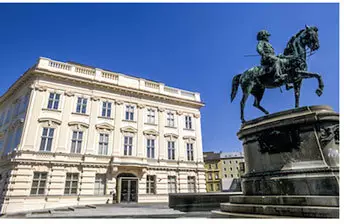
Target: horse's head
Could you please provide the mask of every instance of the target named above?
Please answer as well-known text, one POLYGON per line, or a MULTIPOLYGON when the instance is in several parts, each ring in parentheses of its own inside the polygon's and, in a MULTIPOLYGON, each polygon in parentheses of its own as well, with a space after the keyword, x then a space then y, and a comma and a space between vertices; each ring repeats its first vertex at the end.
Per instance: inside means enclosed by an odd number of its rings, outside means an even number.
POLYGON ((303 42, 311 51, 315 51, 315 50, 319 49, 320 46, 318 36, 318 28, 314 26, 312 27, 310 27, 306 25, 303 34, 303 42))

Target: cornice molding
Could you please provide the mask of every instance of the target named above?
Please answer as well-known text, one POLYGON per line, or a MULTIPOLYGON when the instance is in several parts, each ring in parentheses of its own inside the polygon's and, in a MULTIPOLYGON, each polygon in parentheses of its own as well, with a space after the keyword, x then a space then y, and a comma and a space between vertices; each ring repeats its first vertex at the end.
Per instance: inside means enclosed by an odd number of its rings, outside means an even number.
POLYGON ((165 95, 160 93, 156 93, 144 91, 145 90, 136 89, 129 87, 114 85, 113 84, 101 83, 96 80, 90 80, 83 77, 66 76, 65 74, 58 72, 54 72, 44 69, 40 68, 36 68, 32 71, 35 72, 35 75, 44 75, 54 77, 60 79, 68 79, 81 83, 92 85, 96 85, 101 87, 118 91, 125 95, 129 93, 131 95, 135 97, 139 97, 146 96, 152 98, 159 98, 159 100, 164 100, 173 102, 173 104, 182 105, 187 105, 190 107, 196 108, 198 109, 204 106, 204 104, 205 103, 192 100, 185 99, 172 96, 165 95))

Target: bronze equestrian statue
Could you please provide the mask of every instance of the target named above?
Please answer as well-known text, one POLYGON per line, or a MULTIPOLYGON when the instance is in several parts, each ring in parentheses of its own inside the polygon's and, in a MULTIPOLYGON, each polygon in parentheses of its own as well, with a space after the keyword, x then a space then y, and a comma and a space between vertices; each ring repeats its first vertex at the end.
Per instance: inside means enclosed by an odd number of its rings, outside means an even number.
POLYGON ((295 107, 299 107, 300 90, 303 79, 312 78, 316 78, 318 81, 318 90, 317 88, 316 93, 319 97, 322 93, 324 85, 320 74, 307 72, 307 48, 309 48, 311 52, 318 50, 320 46, 318 38, 318 28, 306 26, 290 39, 284 51, 283 55, 276 55, 272 46, 269 42, 268 37, 271 35, 265 30, 259 31, 257 35, 258 44, 256 49, 261 56, 261 65, 253 67, 240 74, 233 77, 232 84, 231 101, 233 101, 237 92, 239 84, 241 86, 243 94, 240 104, 241 108, 241 118, 242 122, 245 122, 244 113, 245 104, 248 97, 251 93, 255 98, 254 105, 256 107, 266 114, 270 113, 259 104, 264 94, 265 88, 276 88, 285 85, 287 90, 294 88, 295 102, 295 107))

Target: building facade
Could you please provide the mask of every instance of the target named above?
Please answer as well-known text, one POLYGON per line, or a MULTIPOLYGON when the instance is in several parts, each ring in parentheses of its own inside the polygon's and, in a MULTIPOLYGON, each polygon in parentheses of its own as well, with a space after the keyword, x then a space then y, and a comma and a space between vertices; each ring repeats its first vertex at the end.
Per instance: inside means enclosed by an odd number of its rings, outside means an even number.
POLYGON ((221 168, 222 166, 221 174, 222 174, 221 178, 222 178, 221 182, 222 190, 225 191, 241 191, 241 176, 244 174, 245 170, 245 163, 244 156, 242 152, 222 152, 221 154, 220 152, 221 168))
POLYGON ((204 161, 206 173, 206 188, 207 192, 217 192, 221 191, 222 188, 221 183, 221 179, 222 173, 221 175, 222 168, 221 159, 220 161, 220 156, 218 153, 210 152, 204 152, 203 157, 204 155, 204 161))
POLYGON ((238 191, 238 189, 241 189, 241 177, 245 171, 245 166, 244 157, 242 152, 204 152, 203 154, 204 158, 204 162, 206 171, 206 188, 207 192, 233 191, 238 191))
POLYGON ((39 58, 38 62, 17 80, 0 99, 0 213, 7 213, 65 206, 119 202, 168 202, 168 193, 205 192, 205 173, 203 159, 200 108, 204 106, 200 98, 200 94, 169 87, 160 83, 74 63, 64 63, 45 58, 39 58))

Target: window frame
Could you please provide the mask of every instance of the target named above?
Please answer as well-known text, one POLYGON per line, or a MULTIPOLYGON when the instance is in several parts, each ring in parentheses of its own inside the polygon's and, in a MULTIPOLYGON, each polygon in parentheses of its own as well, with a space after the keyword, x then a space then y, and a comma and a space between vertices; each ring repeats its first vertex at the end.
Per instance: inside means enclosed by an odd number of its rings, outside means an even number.
POLYGON ((167 111, 167 126, 170 127, 175 127, 175 114, 173 112, 169 111, 168 113, 167 111))
POLYGON ((112 102, 108 101, 102 101, 101 115, 102 117, 111 118, 112 108, 112 102))
POLYGON ((147 123, 150 124, 154 124, 156 123, 156 119, 154 118, 156 118, 155 113, 156 111, 152 108, 148 108, 147 111, 147 123))
POLYGON ((154 138, 146 138, 146 146, 147 158, 154 159, 155 157, 155 146, 156 142, 154 138))
POLYGON ((41 138, 40 144, 39 151, 44 152, 51 152, 52 150, 53 143, 55 131, 56 128, 52 127, 42 127, 42 134, 40 140, 41 138), (45 136, 44 135, 44 130, 47 129, 47 132, 45 136), (45 139, 44 144, 44 145, 41 144, 43 144, 43 139, 45 139), (49 144, 49 150, 47 150, 48 146, 49 144), (52 130, 52 135, 50 135, 50 134, 52 130), (50 141, 50 146, 49 143, 49 139, 50 141), (42 146, 43 146, 43 149, 42 151, 42 146))
POLYGON ((98 155, 108 155, 109 151, 109 137, 110 137, 109 133, 105 133, 101 132, 103 133, 99 133, 98 146, 98 155), (108 141, 105 141, 106 140, 108 141))
POLYGON ((124 150, 123 153, 124 156, 132 156, 133 154, 133 143, 134 137, 129 135, 124 135, 123 150, 124 150), (128 139, 127 143, 126 140, 126 139, 128 139))
POLYGON ((48 100, 47 109, 52 110, 58 110, 59 108, 59 106, 61 98, 61 94, 59 93, 54 92, 50 92, 48 98, 48 100))
POLYGON ((175 159, 176 147, 175 149, 176 142, 174 141, 168 140, 167 143, 168 159, 171 160, 175 160, 175 159), (173 144, 173 147, 170 147, 170 142, 172 146, 173 144))
POLYGON ((185 129, 192 130, 192 117, 189 115, 185 115, 185 129))
POLYGON ((46 191, 46 188, 48 180, 48 172, 33 172, 33 174, 31 186, 30 191, 30 195, 45 195, 46 191), (44 179, 42 178, 42 174, 46 174, 45 179, 44 179), (37 181, 37 187, 34 187, 34 182, 37 181), (44 183, 43 187, 41 184, 42 180, 43 179, 44 183), (40 193, 40 189, 41 191, 43 188, 43 193, 40 193), (35 177, 35 174, 38 174, 38 177, 35 177), (36 189, 35 191, 34 193, 34 189, 36 189))
POLYGON ((106 174, 102 173, 96 173, 95 178, 94 191, 94 195, 106 195, 106 187, 107 183, 106 174), (99 177, 101 178, 96 178, 99 177))
POLYGON ((148 194, 153 195, 151 194, 156 194, 156 175, 147 175, 146 178, 146 194, 148 194))
POLYGON ((70 153, 80 154, 82 151, 82 147, 83 143, 82 145, 83 140, 84 132, 83 130, 73 130, 72 133, 71 144, 70 153), (76 133, 76 138, 74 137, 74 133, 76 133), (80 135, 81 133, 81 137, 80 139, 80 135), (76 142, 75 143, 75 144, 72 143, 76 142), (74 150, 73 148, 74 145, 74 150))
POLYGON ((197 192, 196 191, 196 177, 194 176, 188 176, 187 179, 188 192, 193 193, 197 192), (191 191, 192 190, 194 191, 191 191))
POLYGON ((80 96, 78 97, 77 98, 76 109, 76 113, 83 114, 87 114, 87 108, 88 98, 80 96))
POLYGON ((134 121, 135 106, 133 105, 127 104, 129 105, 125 105, 125 120, 128 121, 134 121))
POLYGON ((187 142, 186 144, 187 160, 190 161, 194 161, 194 151, 193 147, 194 143, 192 142, 187 142))
POLYGON ((70 172, 66 173, 65 185, 64 190, 64 195, 76 195, 78 194, 79 182, 79 173, 75 173, 70 172), (76 181, 76 187, 73 187, 73 183, 75 183, 76 181), (75 193, 71 192, 74 190, 72 189, 76 189, 75 193), (67 182, 69 182, 69 186, 67 186, 67 182), (68 175, 70 175, 70 177, 68 180, 68 175), (75 177, 74 175, 76 175, 76 179, 75 177), (65 192, 68 191, 67 193, 65 192))
POLYGON ((177 180, 176 176, 170 175, 168 175, 168 193, 177 193, 177 180))

